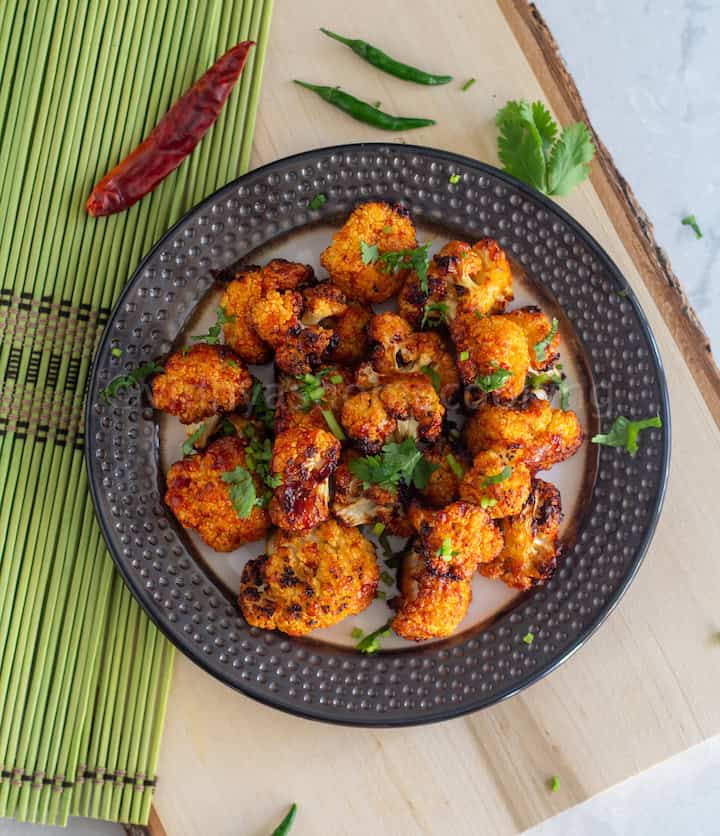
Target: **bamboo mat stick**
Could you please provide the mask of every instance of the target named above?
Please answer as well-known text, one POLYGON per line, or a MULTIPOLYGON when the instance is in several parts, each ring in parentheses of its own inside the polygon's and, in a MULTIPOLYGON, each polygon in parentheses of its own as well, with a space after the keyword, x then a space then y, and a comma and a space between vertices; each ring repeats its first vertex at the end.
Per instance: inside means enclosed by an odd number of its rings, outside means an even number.
MULTIPOLYGON (((266 0, 262 5, 262 12, 259 28, 256 32, 255 37, 258 42, 258 50, 254 57, 254 65, 256 72, 254 71, 247 112, 248 116, 244 128, 242 141, 240 145, 240 155, 239 170, 241 174, 248 170, 252 147, 252 141, 256 120, 256 115, 261 83, 273 4, 273 0, 266 0)), ((257 4, 257 10, 261 9, 261 4, 257 4)))

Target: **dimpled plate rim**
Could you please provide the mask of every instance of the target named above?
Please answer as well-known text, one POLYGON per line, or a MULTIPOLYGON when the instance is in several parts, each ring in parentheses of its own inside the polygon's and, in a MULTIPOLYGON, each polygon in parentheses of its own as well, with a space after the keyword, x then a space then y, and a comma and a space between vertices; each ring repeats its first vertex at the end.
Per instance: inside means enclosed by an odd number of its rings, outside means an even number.
POLYGON ((108 548, 125 581, 150 618, 185 655, 222 682, 263 703, 306 718, 348 725, 375 727, 408 726, 446 720, 495 704, 535 683, 572 655, 605 620, 634 578, 651 541, 664 501, 670 458, 670 408, 662 362, 651 329, 627 281, 595 239, 553 201, 490 165, 446 151, 391 143, 361 143, 312 150, 259 167, 215 192, 180 219, 146 255, 119 299, 105 329, 92 367, 86 411, 86 458, 92 499, 108 548), (135 387, 107 405, 99 403, 99 391, 123 369, 111 352, 112 342, 124 345, 134 365, 166 354, 219 270, 269 241, 318 221, 335 221, 358 203, 376 198, 401 202, 423 222, 440 224, 463 238, 493 237, 556 296, 585 347, 594 385, 603 382, 605 398, 617 414, 639 417, 658 412, 664 429, 646 432, 636 458, 612 448, 600 448, 596 483, 576 542, 569 547, 554 577, 483 631, 412 649, 365 656, 350 650, 248 627, 236 606, 195 559, 160 494, 156 426, 152 411, 135 387), (329 196, 321 210, 309 210, 308 201, 319 191, 329 196), (199 227, 207 227, 201 249, 193 239, 199 227), (172 255, 186 275, 173 278, 172 255), (529 629, 535 634, 531 646, 522 641, 529 629), (451 174, 461 174, 460 184, 449 184, 451 174), (212 243, 221 232, 225 248, 212 243), (131 336, 127 318, 136 326, 131 336))

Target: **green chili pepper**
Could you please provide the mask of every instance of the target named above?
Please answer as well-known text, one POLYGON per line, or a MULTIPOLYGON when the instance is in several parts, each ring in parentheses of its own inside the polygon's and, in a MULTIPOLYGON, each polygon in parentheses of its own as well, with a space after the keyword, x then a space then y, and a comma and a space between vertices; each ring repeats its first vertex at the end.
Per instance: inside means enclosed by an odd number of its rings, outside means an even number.
POLYGON ((297 806, 294 802, 287 815, 272 833, 271 836, 286 836, 289 832, 293 823, 296 814, 297 806))
POLYGON ((336 88, 309 84, 295 79, 295 83, 314 92, 329 103, 342 110, 355 119, 382 129, 390 131, 401 131, 433 125, 436 121, 429 119, 400 117, 388 114, 336 88))
POLYGON ((362 40, 343 37, 324 28, 320 28, 323 33, 347 46, 363 59, 384 72, 408 81, 426 85, 439 85, 446 84, 452 81, 452 76, 431 74, 419 69, 396 60, 377 48, 362 40))

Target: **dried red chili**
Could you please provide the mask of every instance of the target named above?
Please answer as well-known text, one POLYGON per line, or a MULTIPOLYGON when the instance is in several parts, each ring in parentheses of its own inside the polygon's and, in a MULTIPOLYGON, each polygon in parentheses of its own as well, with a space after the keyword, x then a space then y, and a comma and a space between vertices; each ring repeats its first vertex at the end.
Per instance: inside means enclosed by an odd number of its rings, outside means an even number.
POLYGON ((152 190, 188 156, 216 119, 241 72, 254 41, 248 41, 237 44, 226 53, 174 104, 144 141, 101 180, 94 188, 86 203, 87 210, 91 216, 105 216, 127 209, 152 190))

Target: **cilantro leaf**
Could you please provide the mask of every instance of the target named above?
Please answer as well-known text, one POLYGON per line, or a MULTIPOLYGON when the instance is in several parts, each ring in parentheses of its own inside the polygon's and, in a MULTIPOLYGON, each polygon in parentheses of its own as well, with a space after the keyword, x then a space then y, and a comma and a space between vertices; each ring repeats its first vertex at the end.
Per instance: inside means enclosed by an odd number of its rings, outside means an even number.
POLYGON ((429 378, 436 392, 440 392, 441 380, 439 373, 430 365, 426 365, 421 367, 421 371, 429 378))
POLYGON ((588 177, 589 171, 589 163, 593 158, 595 150, 589 130, 584 123, 578 122, 565 127, 558 140, 553 147, 548 161, 547 172, 548 194, 560 196, 566 195, 578 184, 588 177))
POLYGON ((351 637, 355 639, 360 639, 363 635, 363 630, 358 627, 356 627, 352 629, 351 633, 351 637))
POLYGON ((223 325, 230 323, 235 321, 235 317, 227 314, 223 307, 219 305, 216 315, 216 323, 208 329, 208 334, 192 336, 191 339, 196 342, 201 341, 211 345, 219 344, 223 325))
POLYGON ((542 138, 535 124, 530 120, 520 117, 520 108, 508 110, 509 106, 517 103, 510 102, 497 114, 496 123, 500 131, 498 139, 498 155, 505 171, 546 194, 546 164, 542 148, 542 138))
POLYGON ((411 437, 400 443, 391 442, 383 446, 380 454, 357 458, 350 461, 349 466, 351 473, 363 482, 365 489, 375 483, 386 489, 395 490, 400 481, 408 485, 415 484, 419 489, 425 486, 435 466, 426 461, 411 437))
POLYGON ((237 466, 234 470, 225 472, 221 476, 222 480, 229 485, 229 493, 231 501, 239 518, 244 519, 248 517, 257 503, 257 498, 255 486, 251 475, 249 471, 241 466, 237 466))
POLYGON ((128 388, 140 382, 151 375, 160 373, 164 371, 163 367, 152 361, 142 365, 125 375, 118 376, 111 380, 105 388, 100 391, 99 398, 107 404, 109 404, 111 399, 117 396, 120 389, 124 387, 128 388))
POLYGON ((358 642, 356 646, 360 652, 369 654, 376 652, 380 649, 380 640, 390 634, 390 627, 393 619, 391 618, 381 627, 367 635, 358 642))
POLYGON ((424 293, 428 292, 427 276, 430 262, 429 248, 432 242, 428 242, 415 248, 386 252, 379 256, 380 260, 384 263, 383 269, 387 272, 395 274, 402 270, 414 270, 417 275, 424 293))
POLYGON ((324 206, 328 199, 326 195, 322 193, 317 193, 310 201, 308 205, 311 210, 317 210, 324 206))
POLYGON ((534 390, 539 389, 549 384, 557 386, 560 396, 560 408, 564 411, 569 410, 569 397, 570 395, 569 386, 565 377, 559 370, 560 364, 556 368, 548 371, 529 375, 527 381, 530 388, 534 390))
POLYGON ((425 489, 433 472, 437 469, 437 465, 429 462, 426 458, 422 457, 414 469, 412 479, 413 485, 419 490, 425 489))
POLYGON ((649 428, 662 428, 662 422, 659 415, 648 419, 633 421, 623 416, 618 416, 607 434, 596 434, 591 440, 592 443, 608 446, 624 448, 633 456, 638 452, 638 435, 641 430, 649 428))
POLYGON ((503 469, 499 473, 486 477, 482 482, 480 487, 483 488, 487 487, 493 484, 498 484, 508 479, 512 473, 512 469, 510 465, 505 465, 503 469))
POLYGON ((203 423, 191 434, 187 437, 186 441, 182 444, 182 452, 184 457, 190 456, 193 452, 195 443, 199 441, 203 435, 206 429, 206 424, 203 423))
POLYGON ((370 264, 374 264, 380 256, 379 249, 377 244, 369 245, 362 239, 360 242, 361 257, 363 264, 367 265, 370 264))
POLYGON ((692 214, 685 217, 681 220, 682 225, 685 225, 691 227, 695 234, 696 238, 700 239, 704 236, 702 232, 696 218, 694 214, 692 214))
POLYGON ((559 324, 557 319, 553 317, 550 330, 546 337, 541 340, 534 345, 534 350, 536 362, 541 363, 545 361, 547 356, 547 349, 557 333, 559 324))
POLYGON ((513 374, 510 370, 499 367, 488 374, 476 377, 474 384, 487 393, 490 393, 502 387, 513 374))
POLYGON ((532 119, 537 129, 541 139, 543 154, 547 163, 547 161, 550 149, 555 141, 557 134, 558 127, 556 123, 545 106, 541 101, 535 101, 531 107, 532 119))

